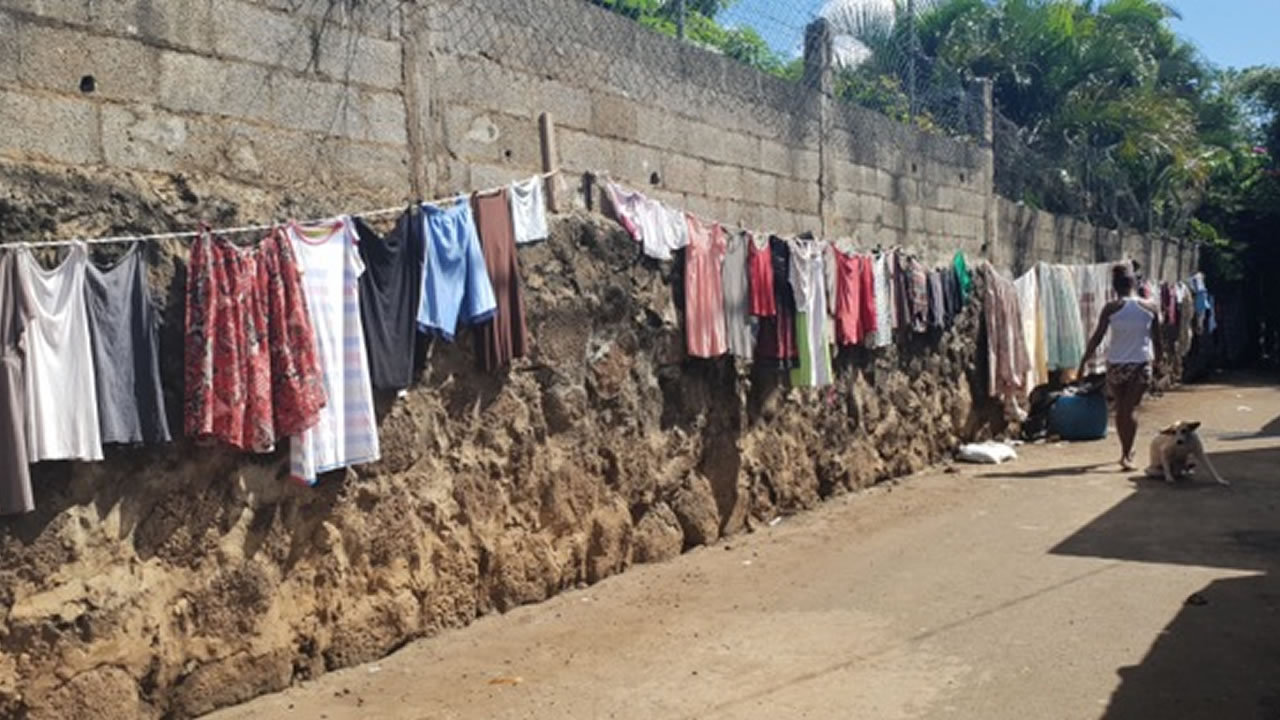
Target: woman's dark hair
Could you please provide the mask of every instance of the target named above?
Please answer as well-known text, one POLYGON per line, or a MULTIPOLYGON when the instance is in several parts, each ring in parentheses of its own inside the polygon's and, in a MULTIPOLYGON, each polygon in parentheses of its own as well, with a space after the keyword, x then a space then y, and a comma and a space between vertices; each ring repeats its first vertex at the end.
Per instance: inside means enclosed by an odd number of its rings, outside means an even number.
POLYGON ((1113 288, 1120 296, 1126 296, 1130 294, 1136 286, 1136 278, 1131 264, 1127 263, 1122 263, 1112 266, 1112 280, 1113 288))

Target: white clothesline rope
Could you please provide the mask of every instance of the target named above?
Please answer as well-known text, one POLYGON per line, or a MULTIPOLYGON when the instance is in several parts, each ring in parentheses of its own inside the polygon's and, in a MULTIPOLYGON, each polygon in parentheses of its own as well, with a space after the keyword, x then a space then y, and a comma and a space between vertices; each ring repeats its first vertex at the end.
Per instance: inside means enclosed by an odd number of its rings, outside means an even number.
MULTIPOLYGON (((286 223, 277 222, 268 224, 250 225, 227 228, 215 228, 187 231, 146 234, 105 236, 89 238, 78 237, 60 240, 5 242, 0 242, 0 247, 55 247, 79 244, 103 244, 159 241, 164 240, 194 238, 206 232, 215 235, 227 235, 251 232, 265 232, 286 223)), ((397 206, 342 214, 357 217, 377 217, 399 213, 415 203, 406 203, 397 206)), ((448 196, 423 201, 419 204, 432 205, 454 201, 466 197, 468 193, 456 193, 448 196)), ((304 225, 322 224, 340 216, 336 215, 329 217, 297 221, 304 225)), ((547 180, 559 171, 550 171, 531 176, 522 182, 532 179, 547 180)), ((477 195, 490 195, 505 189, 506 185, 473 192, 477 195)))

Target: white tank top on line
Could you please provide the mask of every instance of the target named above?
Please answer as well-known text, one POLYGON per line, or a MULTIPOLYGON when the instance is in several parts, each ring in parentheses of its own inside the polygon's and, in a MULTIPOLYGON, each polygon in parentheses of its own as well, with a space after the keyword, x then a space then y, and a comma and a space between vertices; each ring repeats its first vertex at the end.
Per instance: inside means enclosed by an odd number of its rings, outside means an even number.
POLYGON ((28 314, 25 373, 29 461, 58 460, 102 460, 102 455, 94 368, 85 296, 86 269, 88 264, 87 248, 79 243, 71 246, 68 256, 54 270, 44 269, 27 248, 18 252, 18 278, 28 314))
POLYGON ((1124 300, 1124 306, 1109 317, 1110 341, 1107 352, 1107 360, 1109 364, 1139 364, 1153 362, 1154 356, 1152 329, 1155 316, 1134 297, 1124 300))

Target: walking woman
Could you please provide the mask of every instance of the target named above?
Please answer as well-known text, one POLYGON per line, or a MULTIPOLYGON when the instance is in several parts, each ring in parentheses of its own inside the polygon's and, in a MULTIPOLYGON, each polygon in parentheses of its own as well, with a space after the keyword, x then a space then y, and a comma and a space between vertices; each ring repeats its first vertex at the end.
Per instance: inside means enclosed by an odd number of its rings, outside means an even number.
POLYGON ((1083 377, 1086 368, 1109 330, 1110 340, 1107 350, 1107 384, 1116 406, 1116 425, 1122 449, 1121 468, 1126 471, 1135 470, 1134 445, 1138 428, 1135 412, 1153 381, 1153 363, 1158 364, 1162 361, 1162 345, 1160 336, 1159 309, 1156 302, 1138 297, 1136 278, 1131 264, 1119 264, 1112 268, 1112 286, 1119 298, 1105 305, 1081 362, 1079 376, 1083 377))

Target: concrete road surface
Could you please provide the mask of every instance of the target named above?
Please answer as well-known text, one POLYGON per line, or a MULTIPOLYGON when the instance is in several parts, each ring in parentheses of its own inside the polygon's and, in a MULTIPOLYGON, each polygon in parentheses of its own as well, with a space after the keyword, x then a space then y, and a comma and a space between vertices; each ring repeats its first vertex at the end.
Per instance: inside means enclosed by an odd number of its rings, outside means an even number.
POLYGON ((1280 710, 1280 386, 1246 382, 1180 391, 1150 402, 1143 412, 1142 448, 1161 422, 1199 418, 1216 465, 1235 485, 1227 490, 1202 481, 1177 488, 1135 478, 1107 464, 1119 455, 1113 442, 1024 448, 1020 461, 997 468, 967 466, 952 474, 940 472, 831 502, 819 510, 658 566, 639 567, 619 578, 407 647, 379 663, 331 674, 284 693, 215 714, 221 720, 268 718, 424 720, 550 718, 745 720, 959 718, 1022 720, 1048 718, 1277 720, 1280 710))

